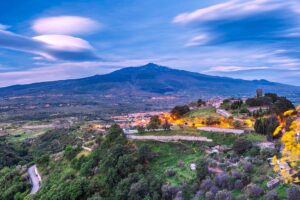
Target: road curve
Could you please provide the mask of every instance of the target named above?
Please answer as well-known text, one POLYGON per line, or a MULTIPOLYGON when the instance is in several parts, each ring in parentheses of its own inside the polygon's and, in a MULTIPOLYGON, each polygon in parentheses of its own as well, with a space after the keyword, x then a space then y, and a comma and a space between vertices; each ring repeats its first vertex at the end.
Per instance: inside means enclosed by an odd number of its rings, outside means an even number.
POLYGON ((41 177, 38 172, 36 165, 31 166, 28 170, 28 172, 30 179, 30 181, 32 185, 32 188, 30 194, 35 194, 40 188, 41 181, 41 177))

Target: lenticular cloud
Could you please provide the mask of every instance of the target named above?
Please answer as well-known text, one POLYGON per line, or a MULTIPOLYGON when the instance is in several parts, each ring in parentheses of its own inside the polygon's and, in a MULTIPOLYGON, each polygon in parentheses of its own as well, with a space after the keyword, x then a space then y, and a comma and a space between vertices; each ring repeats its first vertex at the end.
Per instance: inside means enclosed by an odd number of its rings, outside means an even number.
POLYGON ((101 28, 100 24, 96 21, 89 18, 77 16, 54 16, 56 17, 52 17, 40 18, 34 21, 32 25, 32 29, 38 33, 41 34, 61 34, 65 35, 82 34, 90 34, 95 32, 101 28))

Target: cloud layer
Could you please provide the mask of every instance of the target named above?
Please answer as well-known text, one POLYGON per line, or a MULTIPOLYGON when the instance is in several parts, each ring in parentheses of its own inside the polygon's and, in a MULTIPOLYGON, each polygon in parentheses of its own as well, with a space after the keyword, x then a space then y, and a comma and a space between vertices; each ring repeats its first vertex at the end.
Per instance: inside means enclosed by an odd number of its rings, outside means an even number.
POLYGON ((54 17, 50 17, 40 18, 34 21, 32 25, 32 29, 38 33, 41 34, 60 34, 64 35, 89 34, 93 33, 99 30, 101 26, 98 22, 89 18, 77 16, 56 16, 54 17))
MULTIPOLYGON (((206 45, 219 44, 233 42, 253 42, 266 43, 280 41, 290 42, 292 40, 298 40, 300 36, 299 34, 300 26, 300 5, 297 1, 267 0, 238 1, 234 0, 204 8, 188 13, 183 13, 176 16, 173 20, 173 23, 190 25, 194 28, 198 30, 199 34, 211 35, 214 36, 210 40, 206 39, 206 45)), ((202 41, 199 45, 203 45, 202 41)))
POLYGON ((81 39, 69 36, 57 35, 50 35, 38 36, 33 38, 27 37, 10 32, 6 31, 0 30, 0 46, 4 48, 20 51, 37 55, 41 56, 50 60, 59 60, 80 61, 93 60, 98 59, 93 50, 91 46, 88 42, 81 39))

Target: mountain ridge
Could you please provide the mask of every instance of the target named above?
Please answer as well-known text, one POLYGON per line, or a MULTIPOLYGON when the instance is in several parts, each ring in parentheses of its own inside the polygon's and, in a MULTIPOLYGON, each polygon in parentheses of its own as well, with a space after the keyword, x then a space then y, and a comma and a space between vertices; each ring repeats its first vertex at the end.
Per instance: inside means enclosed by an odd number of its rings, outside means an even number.
POLYGON ((246 96, 253 93, 257 88, 261 88, 267 91, 274 92, 282 91, 284 93, 290 90, 300 91, 300 87, 263 80, 247 80, 218 76, 213 76, 199 73, 176 69, 158 65, 153 63, 149 63, 139 67, 129 67, 120 69, 107 74, 90 76, 85 78, 62 80, 36 83, 21 85, 16 85, 0 88, 0 96, 22 95, 31 94, 62 93, 70 94, 75 93, 104 93, 112 91, 116 88, 119 90, 129 90, 163 95, 173 93, 192 93, 188 91, 199 91, 199 97, 203 92, 205 97, 211 93, 212 96, 231 96, 229 92, 234 92, 233 96, 246 96), (223 89, 228 90, 226 93, 223 89))

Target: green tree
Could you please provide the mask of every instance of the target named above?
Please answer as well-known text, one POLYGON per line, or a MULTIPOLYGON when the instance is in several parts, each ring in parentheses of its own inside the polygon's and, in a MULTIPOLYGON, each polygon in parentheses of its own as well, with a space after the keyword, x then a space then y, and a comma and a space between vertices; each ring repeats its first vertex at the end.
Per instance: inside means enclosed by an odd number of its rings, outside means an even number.
POLYGON ((196 173, 199 180, 200 181, 204 180, 205 178, 209 173, 208 169, 208 165, 205 159, 199 159, 196 163, 196 173))
POLYGON ((244 153, 248 150, 252 148, 252 142, 248 140, 244 139, 238 139, 234 142, 233 146, 233 150, 238 154, 242 154, 244 153))
POLYGON ((76 156, 78 152, 78 148, 74 148, 70 145, 67 145, 64 151, 64 155, 66 159, 71 160, 76 156))
POLYGON ((185 105, 181 106, 175 106, 171 111, 172 118, 173 117, 178 119, 179 118, 180 118, 187 113, 190 112, 189 106, 185 105))
POLYGON ((147 127, 149 130, 157 129, 159 128, 161 124, 161 120, 160 120, 159 116, 155 115, 151 117, 150 120, 149 125, 148 123, 147 127))

